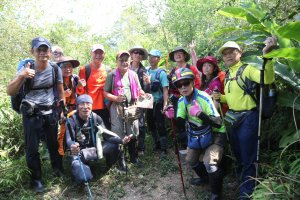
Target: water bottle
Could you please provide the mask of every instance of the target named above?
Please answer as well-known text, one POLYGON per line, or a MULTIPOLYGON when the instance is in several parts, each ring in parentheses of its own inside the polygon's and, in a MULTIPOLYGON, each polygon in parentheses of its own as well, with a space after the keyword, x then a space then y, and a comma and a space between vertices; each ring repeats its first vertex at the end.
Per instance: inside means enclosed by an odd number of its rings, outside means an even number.
POLYGON ((271 97, 275 96, 276 94, 276 90, 274 89, 270 89, 269 92, 268 96, 271 97))

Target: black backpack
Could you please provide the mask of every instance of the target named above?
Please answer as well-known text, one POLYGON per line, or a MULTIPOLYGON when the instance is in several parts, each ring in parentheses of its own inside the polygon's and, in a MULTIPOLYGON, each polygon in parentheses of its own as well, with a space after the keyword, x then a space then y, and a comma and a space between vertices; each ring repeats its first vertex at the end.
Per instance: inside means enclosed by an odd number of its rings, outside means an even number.
MULTIPOLYGON (((156 71, 154 80, 152 81, 151 82, 150 88, 151 92, 156 92, 160 90, 161 91, 162 91, 162 87, 159 77, 160 79, 160 75, 162 71, 166 72, 167 71, 161 68, 157 68, 159 69, 156 71)), ((149 67, 148 72, 149 74, 150 69, 149 67)))
MULTIPOLYGON (((22 101, 26 95, 31 89, 32 91, 33 83, 34 83, 33 79, 26 79, 25 81, 16 95, 12 96, 11 97, 11 106, 13 110, 20 114, 20 108, 22 101)), ((53 87, 54 93, 56 99, 58 98, 58 94, 56 84, 57 79, 58 75, 58 65, 52 62, 49 62, 49 63, 52 67, 52 73, 54 74, 53 79, 53 85, 51 86, 52 87, 53 87)), ((36 88, 33 90, 45 89, 49 89, 50 87, 49 85, 49 87, 42 87, 36 88)), ((34 61, 32 62, 30 62, 30 69, 34 69, 34 61)))
MULTIPOLYGON (((256 104, 257 108, 259 108, 260 100, 260 84, 253 81, 252 81, 246 77, 246 81, 242 78, 242 74, 245 69, 247 66, 247 64, 243 64, 238 70, 236 74, 236 77, 230 78, 229 77, 229 70, 226 71, 225 81, 225 85, 230 80, 236 80, 237 83, 240 88, 244 90, 244 95, 249 95, 256 104)), ((274 83, 270 84, 264 84, 262 100, 263 100, 262 105, 262 117, 265 119, 271 118, 275 110, 277 98, 277 94, 276 87, 274 83)))

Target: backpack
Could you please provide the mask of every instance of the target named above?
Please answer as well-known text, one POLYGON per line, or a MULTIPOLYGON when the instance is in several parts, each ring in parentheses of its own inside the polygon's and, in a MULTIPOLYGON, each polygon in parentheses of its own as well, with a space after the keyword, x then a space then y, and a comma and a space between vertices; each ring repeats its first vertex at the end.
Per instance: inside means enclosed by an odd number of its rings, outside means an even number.
MULTIPOLYGON (((15 96, 11 96, 11 106, 13 110, 20 114, 20 108, 22 101, 26 95, 32 88, 34 83, 33 79, 26 79, 25 81, 15 96)), ((49 62, 49 63, 52 67, 52 73, 54 74, 53 79, 53 85, 50 87, 53 87, 54 93, 56 100, 58 99, 58 94, 56 85, 56 81, 58 76, 58 65, 52 62, 49 62)), ((34 60, 30 60, 30 69, 34 69, 34 60)), ((49 87, 38 87, 40 88, 36 88, 33 90, 48 89, 49 89, 49 87)), ((23 66, 28 63, 28 60, 24 60, 19 63, 20 66, 20 63, 24 63, 23 66)))
MULTIPOLYGON (((88 65, 85 65, 85 73, 86 87, 86 93, 88 93, 88 86, 87 82, 89 78, 91 73, 91 69, 90 64, 86 64, 88 65)), ((111 71, 111 68, 105 65, 105 67, 107 74, 111 71)))
MULTIPOLYGON (((158 68, 158 69, 155 74, 155 75, 154 79, 155 78, 152 82, 151 80, 150 88, 151 92, 156 92, 160 90, 161 92, 162 90, 162 86, 160 82, 160 75, 162 71, 166 72, 167 71, 161 68, 158 68)), ((148 72, 149 74, 150 69, 149 67, 148 72)))
MULTIPOLYGON (((242 77, 242 74, 245 69, 247 66, 247 64, 243 64, 238 70, 236 74, 236 77, 232 78, 229 78, 229 70, 227 70, 225 78, 225 84, 230 80, 236 80, 237 83, 239 87, 243 90, 244 90, 244 94, 250 95, 250 96, 256 104, 257 108, 259 108, 260 100, 260 84, 257 83, 247 78, 245 81, 242 77)), ((276 104, 277 96, 276 87, 274 83, 270 84, 264 84, 262 100, 262 117, 265 119, 271 118, 274 112, 276 104)))

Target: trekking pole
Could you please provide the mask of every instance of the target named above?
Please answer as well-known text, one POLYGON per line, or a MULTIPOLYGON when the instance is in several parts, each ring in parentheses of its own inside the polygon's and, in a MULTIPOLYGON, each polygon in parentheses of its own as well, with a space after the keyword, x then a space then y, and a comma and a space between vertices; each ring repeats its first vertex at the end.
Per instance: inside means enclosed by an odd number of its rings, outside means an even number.
POLYGON ((265 66, 268 60, 267 58, 263 57, 263 62, 262 67, 260 71, 260 85, 259 108, 259 115, 258 132, 257 150, 256 168, 256 179, 258 176, 258 170, 259 156, 260 142, 261 132, 262 114, 263 96, 264 78, 264 74, 265 66))
MULTIPOLYGON (((70 134, 71 139, 73 144, 75 144, 75 139, 72 133, 72 129, 68 119, 69 119, 71 113, 68 114, 68 111, 66 107, 65 106, 63 101, 61 101, 59 102, 63 112, 64 116, 66 119, 66 124, 70 134)), ((83 168, 82 162, 80 158, 79 154, 78 154, 75 159, 77 159, 79 161, 80 165, 83 175, 85 181, 84 185, 85 184, 88 190, 89 195, 90 199, 91 200, 93 200, 93 196, 91 191, 90 188, 89 184, 87 180, 85 172, 83 168)))
MULTIPOLYGON (((228 132, 226 126, 224 124, 225 128, 225 131, 227 143, 230 145, 229 151, 231 152, 229 152, 231 157, 232 157, 232 159, 234 158, 233 155, 231 147, 231 143, 230 141, 228 132)), ((220 99, 216 99, 216 100, 218 103, 219 109, 218 109, 220 112, 221 117, 223 125, 224 123, 224 113, 223 113, 220 101, 220 99)), ((214 89, 214 92, 216 92, 220 93, 219 89, 214 89)))
POLYGON ((183 190, 185 198, 186 198, 186 192, 184 182, 183 175, 182 166, 181 168, 181 163, 179 155, 178 144, 176 137, 176 135, 174 123, 174 118, 171 118, 172 132, 175 149, 175 153, 177 156, 178 165, 180 173, 182 185, 183 190))

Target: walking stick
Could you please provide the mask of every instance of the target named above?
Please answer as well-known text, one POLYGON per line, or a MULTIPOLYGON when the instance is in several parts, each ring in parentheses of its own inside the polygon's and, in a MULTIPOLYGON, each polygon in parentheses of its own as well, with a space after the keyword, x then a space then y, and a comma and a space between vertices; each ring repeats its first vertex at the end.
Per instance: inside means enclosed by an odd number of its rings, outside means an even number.
POLYGON ((261 132, 262 114, 263 96, 264 78, 264 74, 265 66, 268 60, 267 58, 263 57, 263 62, 262 67, 260 71, 260 88, 259 111, 259 117, 258 132, 257 149, 256 169, 256 179, 258 176, 258 172, 259 156, 260 142, 261 132))
MULTIPOLYGON (((71 139, 73 144, 75 144, 75 139, 72 133, 72 129, 68 119, 69 119, 70 115, 70 113, 68 116, 68 111, 66 107, 65 106, 63 101, 61 101, 59 102, 63 112, 64 116, 66 119, 66 124, 70 134, 71 139)), ((77 154, 75 159, 77 159, 79 161, 80 165, 83 175, 85 181, 84 183, 86 186, 87 187, 90 199, 91 200, 93 200, 93 196, 91 191, 90 188, 89 184, 86 177, 85 171, 84 171, 82 162, 80 158, 79 154, 77 154)))
MULTIPOLYGON (((232 159, 234 158, 231 146, 231 142, 230 141, 228 132, 226 126, 225 127, 225 131, 227 143, 230 145, 229 151, 231 152, 229 152, 232 159)), ((221 117, 223 125, 224 123, 224 113, 223 113, 220 101, 220 99, 216 99, 216 100, 218 103, 218 105, 219 109, 218 109, 220 112, 221 117)), ((216 92, 220 93, 219 89, 214 89, 214 92, 216 92)))
POLYGON ((186 192, 184 182, 183 175, 182 166, 181 168, 181 163, 179 155, 178 144, 176 137, 176 135, 174 123, 174 118, 171 118, 172 132, 173 138, 175 149, 175 153, 177 156, 177 160, 179 168, 181 178, 182 186, 185 198, 186 198, 186 192))

